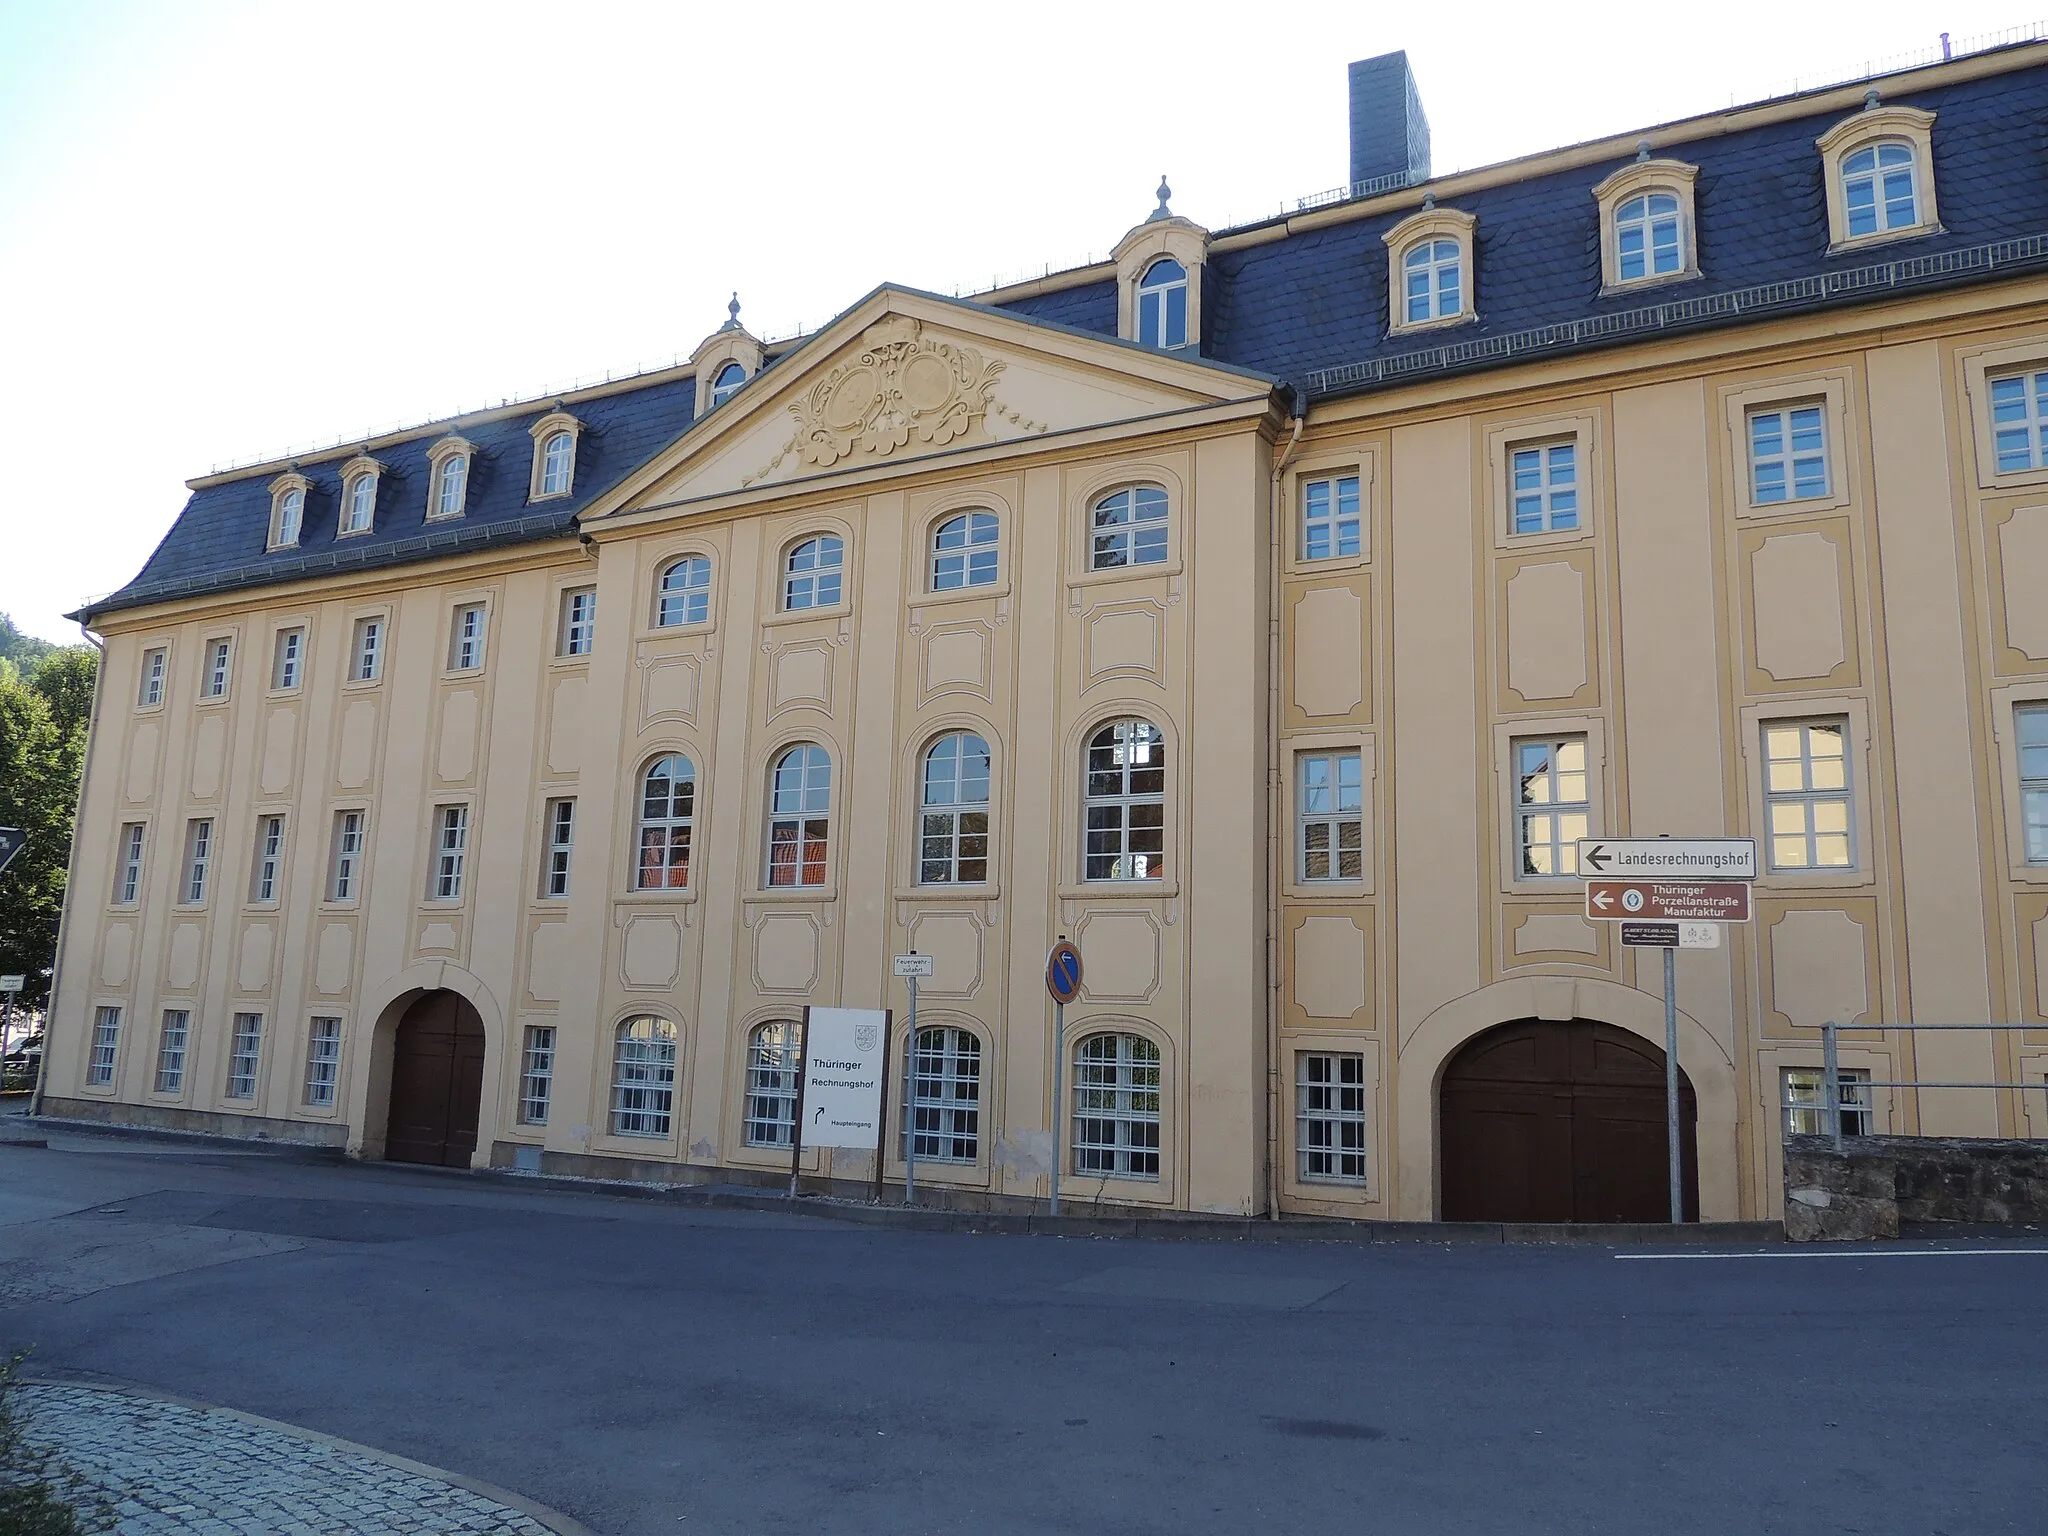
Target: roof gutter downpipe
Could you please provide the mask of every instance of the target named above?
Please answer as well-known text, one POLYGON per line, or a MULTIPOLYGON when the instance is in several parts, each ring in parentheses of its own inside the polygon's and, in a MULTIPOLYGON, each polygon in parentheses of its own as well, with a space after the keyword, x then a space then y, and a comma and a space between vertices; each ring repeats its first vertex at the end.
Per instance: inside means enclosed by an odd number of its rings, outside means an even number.
POLYGON ((1283 798, 1280 745, 1282 656, 1282 531, 1285 520, 1281 503, 1281 480, 1300 443, 1305 423, 1305 405, 1297 404, 1287 446, 1274 463, 1269 481, 1269 523, 1266 718, 1268 855, 1266 878, 1266 1188, 1269 1220, 1280 1220, 1280 1048, 1281 972, 1280 895, 1284 857, 1281 820, 1283 798))

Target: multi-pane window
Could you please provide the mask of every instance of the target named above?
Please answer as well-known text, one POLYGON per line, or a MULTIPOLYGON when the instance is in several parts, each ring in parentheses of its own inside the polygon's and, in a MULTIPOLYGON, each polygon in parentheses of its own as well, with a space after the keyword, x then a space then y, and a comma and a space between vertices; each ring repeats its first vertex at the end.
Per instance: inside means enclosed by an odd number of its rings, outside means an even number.
POLYGON ((1768 723, 1762 726, 1771 869, 1786 871, 1853 868, 1856 859, 1851 828, 1852 790, 1846 746, 1846 720, 1836 718, 1817 721, 1768 723))
POLYGON ((693 765, 687 757, 669 754, 650 765, 643 779, 636 889, 685 889, 689 884, 695 781, 693 765))
POLYGON ((1298 1174, 1301 1181, 1358 1184, 1366 1182, 1366 1096, 1363 1055, 1357 1053, 1298 1052, 1296 1109, 1298 1174))
POLYGON ((487 610, 484 604, 464 604, 454 610, 448 668, 453 671, 467 671, 482 668, 484 659, 487 619, 487 610))
POLYGON ((1677 273, 1684 267, 1679 202, 1675 196, 1660 191, 1643 194, 1621 204, 1614 216, 1618 275, 1623 282, 1677 273))
POLYGON ((2002 474, 2048 466, 2048 437, 2044 437, 2044 427, 2048 427, 2048 370, 1995 377, 1989 380, 1997 472, 2002 474))
POLYGON ((564 494, 570 491, 573 461, 574 437, 569 431, 556 431, 547 438, 542 451, 542 463, 540 481, 540 494, 544 496, 564 494))
POLYGON ((773 1021, 756 1027, 749 1039, 746 1088, 745 1141, 748 1146, 788 1148, 792 1143, 799 1066, 797 1025, 786 1021, 773 1021))
POLYGON ((336 812, 331 852, 328 898, 333 901, 351 901, 355 899, 359 880, 366 815, 363 811, 336 812))
POLYGON ((555 1026, 527 1026, 524 1035, 520 1085, 519 1120, 521 1124, 544 1125, 548 1122, 556 1044, 555 1026))
POLYGON ((566 898, 570 892, 570 878, 574 831, 575 799, 564 798, 548 801, 545 813, 546 847, 540 894, 546 898, 566 898))
POLYGON ((1303 560, 1318 560, 1360 555, 1361 549, 1361 480, 1356 474, 1309 480, 1302 485, 1301 552, 1303 560))
POLYGON ((307 1107, 332 1107, 336 1104, 342 1035, 342 1019, 334 1016, 314 1016, 310 1023, 303 1102, 307 1107))
POLYGON ((188 821, 184 876, 181 889, 181 900, 187 904, 198 904, 205 900, 213 837, 213 820, 201 818, 188 821))
POLYGON ((303 627, 278 631, 275 640, 271 687, 277 691, 287 691, 297 689, 302 679, 306 635, 303 627))
POLYGON ((1590 835, 1590 785, 1587 740, 1583 735, 1551 739, 1518 741, 1514 745, 1517 806, 1518 878, 1572 877, 1578 874, 1576 842, 1590 835))
MULTIPOLYGON (((1825 1072, 1811 1069, 1785 1069, 1781 1075, 1781 1104, 1786 1135, 1831 1135, 1826 1106, 1825 1072)), ((1837 1110, 1841 1133, 1846 1136, 1862 1136, 1874 1133, 1868 1071, 1861 1069, 1837 1069, 1837 1110)))
POLYGON ((1073 1172, 1156 1181, 1160 1169, 1161 1060, 1158 1048, 1144 1037, 1131 1034, 1101 1034, 1080 1043, 1074 1066, 1073 1172))
POLYGON ((1304 881, 1355 881, 1363 878, 1363 794, 1362 755, 1358 750, 1298 755, 1298 803, 1300 878, 1304 881))
POLYGON ((230 679, 231 641, 226 638, 217 638, 208 642, 201 691, 204 697, 212 699, 226 697, 230 679))
POLYGON ((690 556, 675 561, 663 570, 659 582, 657 624, 662 627, 703 624, 709 620, 711 565, 706 557, 690 556))
POLYGON ((1127 488, 1102 497, 1093 507, 1090 568, 1100 570, 1166 562, 1168 555, 1168 496, 1161 487, 1146 485, 1127 488))
POLYGON ((991 757, 987 740, 973 733, 953 733, 938 740, 924 758, 918 880, 921 884, 980 883, 987 881, 991 757))
POLYGON ((938 525, 933 534, 931 589, 936 592, 993 584, 998 579, 998 553, 999 520, 994 512, 972 511, 947 518, 938 525))
POLYGON ((1462 262, 1459 242, 1447 239, 1423 240, 1409 249, 1403 257, 1404 322, 1411 324, 1455 316, 1462 312, 1462 262))
POLYGON ((1510 458, 1513 533, 1524 534, 1571 530, 1579 528, 1579 512, 1576 441, 1512 448, 1510 458))
POLYGON ((768 883, 771 887, 820 886, 826 883, 830 825, 831 761, 823 746, 804 744, 790 748, 776 763, 772 779, 769 838, 768 883))
POLYGON ((2036 704, 2015 708, 2015 731, 2019 765, 2025 856, 2029 864, 2048 864, 2048 705, 2036 704))
POLYGON ((87 1087, 109 1087, 113 1083, 117 1058, 121 1011, 117 1006, 101 1006, 96 1011, 85 1080, 87 1087))
POLYGON ((177 1094, 183 1091, 190 1018, 189 1010, 167 1009, 163 1012, 153 1091, 159 1094, 177 1094))
POLYGON ((437 807, 436 822, 435 867, 430 887, 430 899, 453 901, 461 899, 467 842, 468 808, 462 804, 437 807))
POLYGON ((1868 146, 1846 157, 1842 165, 1843 191, 1848 233, 1851 238, 1892 230, 1914 228, 1918 223, 1914 151, 1910 146, 1895 141, 1868 146))
POLYGON ((145 651, 142 658, 141 681, 138 696, 138 705, 145 708, 154 707, 163 702, 167 663, 167 650, 161 646, 145 651))
POLYGON ((616 1030, 611 1106, 611 1130, 616 1135, 659 1138, 669 1136, 672 1114, 676 1048, 675 1025, 666 1019, 644 1015, 621 1023, 616 1030))
POLYGON ((281 873, 284 820, 283 815, 267 815, 259 819, 250 884, 250 901, 260 903, 277 901, 281 873))
POLYGON ((917 1160, 973 1164, 978 1155, 978 1121, 981 1050, 979 1039, 969 1031, 951 1027, 919 1029, 914 1042, 912 1059, 911 1126, 917 1160))
POLYGON ((454 517, 464 512, 469 461, 467 453, 453 452, 441 461, 436 475, 434 513, 435 517, 454 517))
POLYGON ((822 535, 801 542, 789 550, 785 560, 783 595, 783 608, 787 611, 834 607, 841 601, 842 584, 843 542, 838 536, 822 535))
POLYGON ((1138 285, 1138 339, 1141 345, 1170 349, 1184 347, 1188 339, 1188 278, 1185 268, 1171 257, 1161 257, 1147 268, 1138 285))
POLYGON ((250 1100, 255 1096, 261 1048, 262 1014, 250 1012, 234 1014, 225 1098, 232 1100, 250 1100))
POLYGON ((304 489, 295 488, 288 491, 280 498, 277 511, 277 521, 273 543, 275 547, 293 546, 298 543, 302 526, 305 497, 304 489))
POLYGON ((351 651, 349 679, 356 682, 374 681, 380 676, 384 620, 379 617, 364 617, 355 622, 351 651))
POLYGON ((714 408, 723 403, 747 381, 744 367, 736 361, 729 361, 719 370, 711 389, 709 403, 714 408))
POLYGON ((1824 405, 1815 404, 1751 411, 1748 416, 1752 501, 1758 505, 1823 497, 1830 493, 1824 405))
POLYGON ((1157 880, 1163 878, 1166 772, 1164 736, 1157 727, 1143 720, 1122 720, 1099 729, 1089 743, 1086 766, 1084 879, 1093 880, 1157 880))
POLYGON ((373 473, 363 473, 354 478, 349 484, 345 493, 343 519, 340 531, 344 536, 370 530, 373 526, 378 477, 373 473))
POLYGON ((132 905, 138 900, 144 848, 145 828, 140 822, 123 825, 120 833, 119 852, 114 894, 115 905, 132 905))
POLYGON ((563 595, 557 649, 558 656, 571 657, 590 655, 593 646, 597 596, 594 586, 568 590, 563 595))

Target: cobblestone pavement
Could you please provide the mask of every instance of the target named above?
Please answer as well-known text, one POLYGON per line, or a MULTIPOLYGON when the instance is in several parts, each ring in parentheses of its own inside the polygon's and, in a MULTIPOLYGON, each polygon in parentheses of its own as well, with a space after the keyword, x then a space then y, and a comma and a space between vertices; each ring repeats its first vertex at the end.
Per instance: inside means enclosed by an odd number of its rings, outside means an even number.
POLYGON ((451 1536, 550 1536, 559 1528, 419 1468, 321 1437, 227 1411, 190 1406, 101 1387, 31 1383, 16 1389, 33 1439, 60 1447, 64 1462, 113 1505, 118 1536, 451 1536))

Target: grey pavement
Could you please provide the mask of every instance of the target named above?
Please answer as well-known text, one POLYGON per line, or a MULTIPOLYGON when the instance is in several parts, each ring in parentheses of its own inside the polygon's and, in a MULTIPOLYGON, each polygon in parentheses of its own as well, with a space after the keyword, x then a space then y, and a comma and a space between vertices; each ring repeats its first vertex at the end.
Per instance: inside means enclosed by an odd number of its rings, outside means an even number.
POLYGON ((1602 1248, 1233 1242, 977 1235, 852 1226, 795 1214, 707 1210, 390 1167, 345 1165, 54 1132, 49 1149, 0 1148, 0 1347, 34 1346, 37 1372, 132 1383, 305 1427, 514 1490, 604 1533, 1161 1533, 1320 1530, 1415 1533, 1603 1532, 2038 1533, 2048 1524, 2048 1338, 2037 1311, 2048 1277, 2047 1240, 1650 1257, 1602 1248))

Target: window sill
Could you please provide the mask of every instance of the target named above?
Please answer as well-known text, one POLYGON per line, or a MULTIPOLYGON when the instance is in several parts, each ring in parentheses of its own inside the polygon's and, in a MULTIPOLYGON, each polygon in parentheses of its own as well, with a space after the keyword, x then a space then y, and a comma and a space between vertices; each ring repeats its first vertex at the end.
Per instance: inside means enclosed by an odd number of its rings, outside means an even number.
POLYGON ((302 683, 288 687, 267 689, 264 696, 268 699, 275 699, 295 697, 304 691, 302 683))
POLYGON ((1583 525, 1575 529, 1563 530, 1552 529, 1525 533, 1516 533, 1511 529, 1503 533, 1500 547, 1504 550, 1536 550, 1568 546, 1589 541, 1593 535, 1593 528, 1583 525))
POLYGON ((1305 577, 1366 569, 1371 563, 1368 554, 1309 557, 1297 554, 1290 555, 1288 562, 1288 575, 1305 577))
POLYGON ((1938 222, 1919 224, 1908 228, 1888 230, 1866 235, 1844 237, 1831 243, 1825 254, 1830 257, 1857 252, 1873 247, 1944 234, 1947 230, 1938 222))
POLYGON ((359 910, 360 903, 358 899, 323 899, 318 904, 318 910, 324 913, 334 913, 338 914, 351 913, 359 910))
POLYGON ((1176 899, 1180 893, 1178 881, 1163 879, 1159 881, 1106 881, 1062 882, 1056 893, 1061 900, 1151 900, 1176 899))
POLYGON ((134 707, 132 712, 139 715, 152 715, 164 713, 165 705, 161 702, 153 704, 139 704, 134 707))
POLYGON ((655 624, 644 626, 635 637, 641 641, 655 641, 674 638, 705 636, 716 633, 717 624, 713 618, 701 621, 666 625, 655 624))
POLYGON ((757 888, 748 892, 742 900, 750 904, 821 904, 836 901, 838 895, 836 879, 823 885, 790 887, 757 888))
MULTIPOLYGON (((616 903, 634 906, 655 906, 673 903, 696 903, 701 897, 699 885, 693 884, 681 887, 661 887, 630 890, 616 894, 613 899, 616 903)), ((537 897, 534 903, 538 907, 566 905, 568 898, 537 897)))
MULTIPOLYGON (((991 901, 1001 899, 1000 881, 992 880, 987 882, 925 883, 896 887, 892 893, 893 899, 900 901, 991 901)), ((2043 874, 2048 876, 2048 868, 2044 868, 2043 874)))
POLYGON ((851 600, 844 600, 834 605, 791 610, 778 608, 775 612, 763 616, 758 620, 759 626, 765 629, 817 620, 836 620, 851 617, 851 600))
POLYGON ((1341 902, 1366 900, 1373 895, 1372 882, 1363 879, 1322 881, 1292 880, 1283 882, 1283 892, 1287 897, 1307 902, 1341 902))
POLYGON ((570 489, 552 492, 529 494, 528 505, 571 499, 575 495, 573 485, 570 489))
POLYGON ((336 535, 337 540, 364 537, 376 532, 374 524, 369 527, 355 530, 339 529, 336 535))
POLYGON ((203 709, 224 707, 232 703, 232 695, 231 693, 215 696, 203 696, 195 701, 195 708, 203 709))
POLYGON ((441 523, 459 521, 464 518, 466 509, 448 513, 428 512, 422 520, 426 523, 441 523))
POLYGON ((1456 315, 1424 321, 1409 322, 1395 321, 1390 326, 1388 334, 1390 338, 1437 332, 1476 322, 1478 318, 1475 311, 1465 311, 1456 315))
POLYGON ((592 659, 591 652, 573 655, 556 655, 549 659, 550 670, 567 670, 575 668, 589 669, 592 659))
POLYGON ((296 552, 301 548, 297 540, 289 543, 274 543, 266 545, 266 553, 275 553, 296 552))
POLYGON ((344 681, 341 686, 344 692, 373 690, 381 685, 382 680, 381 675, 367 679, 352 679, 344 681))
POLYGON ((906 607, 914 612, 919 609, 951 605, 970 601, 1002 598, 1011 595, 1012 586, 1005 574, 995 581, 975 586, 941 590, 925 590, 906 599, 906 607))
POLYGON ((1597 297, 1605 298, 1628 295, 1649 290, 1659 289, 1700 279, 1703 274, 1694 266, 1677 272, 1632 279, 1618 279, 1603 285, 1597 297))
POLYGON ((1760 873, 1754 885, 1757 890, 1767 894, 1776 892, 1791 893, 1806 891, 1866 887, 1876 884, 1875 870, 1863 869, 1846 869, 1809 873, 1767 870, 1760 873))
POLYGON ((1183 563, 1176 549, 1167 560, 1139 565, 1130 565, 1098 569, 1085 568, 1068 576, 1068 585, 1086 586, 1152 578, 1177 577, 1183 573, 1183 563))

